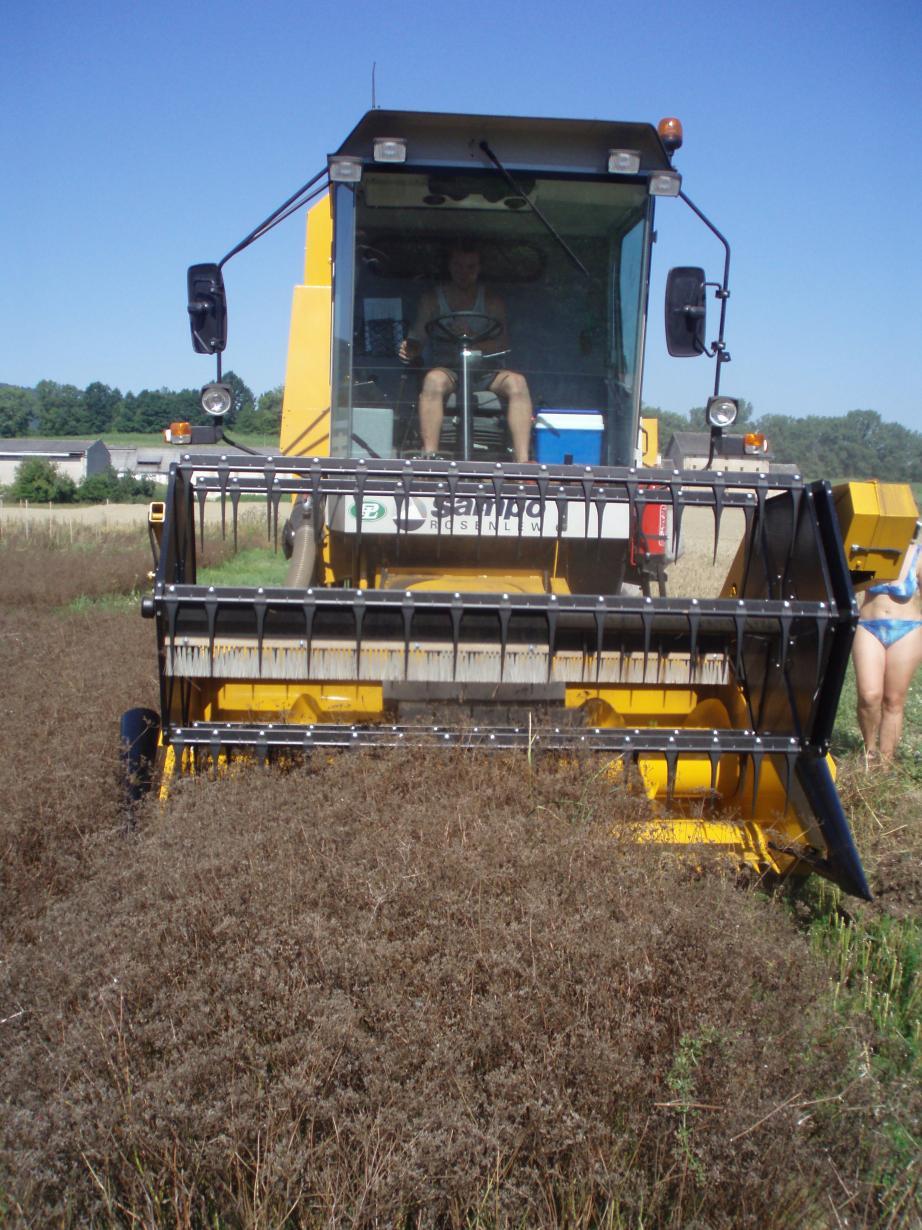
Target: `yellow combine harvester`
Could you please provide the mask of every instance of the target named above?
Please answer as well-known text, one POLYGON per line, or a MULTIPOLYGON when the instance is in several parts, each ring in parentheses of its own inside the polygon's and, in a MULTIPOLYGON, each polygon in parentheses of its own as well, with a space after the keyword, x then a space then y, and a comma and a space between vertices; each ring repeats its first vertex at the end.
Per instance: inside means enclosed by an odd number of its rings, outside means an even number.
POLYGON ((857 616, 853 584, 896 575, 918 515, 908 490, 854 484, 833 494, 828 484, 730 463, 722 430, 736 419, 737 403, 720 395, 730 248, 684 193, 671 158, 681 142, 680 126, 370 111, 317 176, 231 252, 230 256, 311 198, 304 283, 295 290, 279 453, 269 457, 240 451, 220 430, 231 395, 220 379, 227 315, 220 263, 189 270, 190 311, 195 349, 217 355, 218 380, 202 392, 214 429, 173 424, 169 436, 180 445, 224 441, 223 451, 181 452, 171 470, 166 502, 151 509, 157 578, 142 613, 157 621, 162 711, 126 714, 122 731, 138 790, 160 774, 204 770, 226 759, 305 756, 315 749, 395 746, 597 754, 649 801, 641 839, 714 844, 764 872, 818 871, 860 897, 869 892, 831 776, 828 746, 857 616), (708 463, 695 471, 664 468, 656 455, 655 425, 641 422, 641 380, 656 199, 681 197, 725 246, 723 279, 709 284, 700 268, 673 269, 666 290, 666 335, 670 354, 716 358, 708 463), (265 500, 270 539, 283 539, 290 561, 286 584, 275 588, 209 587, 196 581, 197 542, 204 536, 206 501, 220 500, 222 532, 236 533, 241 499, 257 494, 265 500), (712 584, 680 559, 685 538, 704 515, 716 560, 720 536, 736 525, 737 558, 712 584), (705 342, 706 286, 715 286, 721 309, 717 341, 705 342))

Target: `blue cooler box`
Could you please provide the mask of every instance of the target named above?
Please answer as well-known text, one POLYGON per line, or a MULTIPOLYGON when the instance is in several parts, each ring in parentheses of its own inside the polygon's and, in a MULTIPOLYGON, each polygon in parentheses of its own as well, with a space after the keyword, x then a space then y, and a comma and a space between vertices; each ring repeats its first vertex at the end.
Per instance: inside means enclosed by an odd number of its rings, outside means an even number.
POLYGON ((538 462, 547 463, 600 464, 604 418, 596 411, 552 410, 541 410, 537 416, 535 431, 535 457, 538 462))

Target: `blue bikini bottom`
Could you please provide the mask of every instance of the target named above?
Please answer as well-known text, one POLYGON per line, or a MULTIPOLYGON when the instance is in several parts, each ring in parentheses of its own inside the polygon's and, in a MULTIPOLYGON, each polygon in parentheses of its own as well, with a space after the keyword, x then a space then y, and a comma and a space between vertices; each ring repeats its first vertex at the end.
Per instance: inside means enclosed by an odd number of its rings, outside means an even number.
POLYGON ((860 622, 858 626, 865 629, 878 639, 885 648, 889 647, 916 629, 922 627, 922 620, 873 619, 860 622))

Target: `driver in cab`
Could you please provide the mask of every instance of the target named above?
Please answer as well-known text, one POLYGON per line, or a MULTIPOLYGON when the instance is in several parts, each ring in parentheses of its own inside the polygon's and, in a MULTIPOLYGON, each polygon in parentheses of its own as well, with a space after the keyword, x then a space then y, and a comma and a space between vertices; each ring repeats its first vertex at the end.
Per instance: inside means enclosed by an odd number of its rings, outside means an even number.
MULTIPOLYGON (((508 349, 505 302, 480 283, 481 256, 478 247, 470 241, 459 241, 449 252, 447 281, 424 293, 413 325, 398 351, 400 359, 407 362, 420 359, 427 336, 427 326, 440 320, 443 329, 459 338, 474 337, 496 321, 501 329, 483 343, 485 364, 493 354, 498 356, 508 349)), ((458 389, 458 348, 438 330, 431 337, 432 356, 436 364, 424 377, 419 400, 419 417, 423 456, 437 455, 446 397, 458 389)), ((471 386, 474 391, 491 391, 506 400, 508 425, 516 462, 528 462, 533 409, 525 376, 517 372, 488 366, 474 369, 471 386)))

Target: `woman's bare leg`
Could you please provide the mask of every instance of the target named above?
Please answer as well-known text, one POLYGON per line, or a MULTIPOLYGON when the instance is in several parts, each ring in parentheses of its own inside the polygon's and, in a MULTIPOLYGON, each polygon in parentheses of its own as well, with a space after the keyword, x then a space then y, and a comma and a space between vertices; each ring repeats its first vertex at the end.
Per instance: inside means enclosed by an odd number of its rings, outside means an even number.
POLYGON ((855 668, 857 691, 857 716, 865 747, 866 755, 872 755, 877 752, 879 746, 884 694, 884 682, 887 650, 873 634, 859 624, 853 643, 852 655, 855 668))
POLYGON ((879 733, 881 759, 888 761, 892 759, 901 736, 906 699, 913 675, 922 660, 922 626, 904 636, 886 650, 886 657, 882 711, 879 733))

